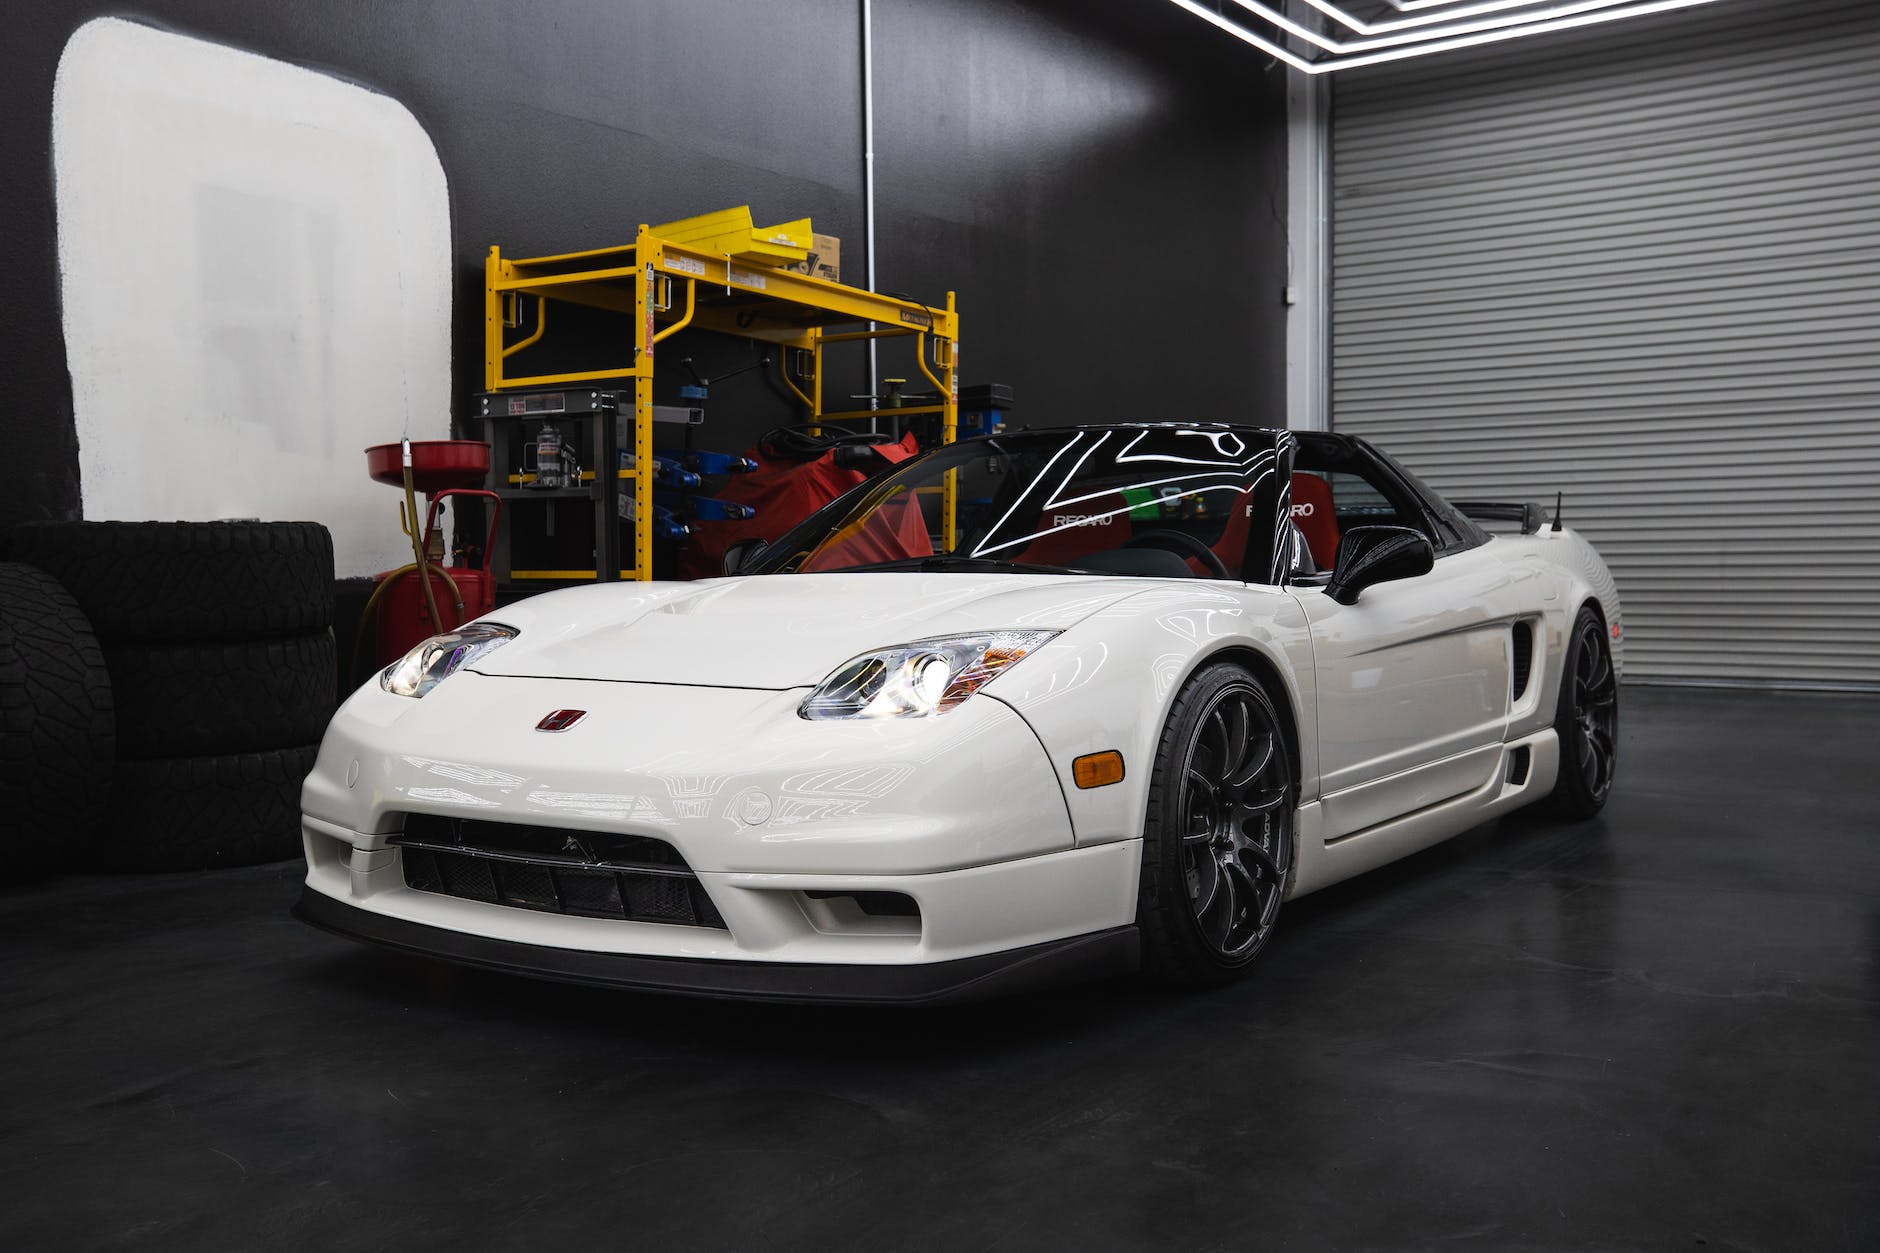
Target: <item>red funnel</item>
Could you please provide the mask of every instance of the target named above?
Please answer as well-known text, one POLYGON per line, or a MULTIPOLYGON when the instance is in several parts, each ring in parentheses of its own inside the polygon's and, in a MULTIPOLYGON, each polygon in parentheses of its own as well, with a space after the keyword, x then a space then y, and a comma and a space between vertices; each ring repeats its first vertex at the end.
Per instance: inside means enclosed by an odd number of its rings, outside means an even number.
MULTIPOLYGON (((449 489, 481 486, 488 472, 492 455, 488 442, 464 440, 430 440, 411 442, 413 478, 416 491, 428 495, 449 489)), ((402 444, 388 443, 365 449, 370 477, 375 481, 395 486, 403 486, 402 444)))

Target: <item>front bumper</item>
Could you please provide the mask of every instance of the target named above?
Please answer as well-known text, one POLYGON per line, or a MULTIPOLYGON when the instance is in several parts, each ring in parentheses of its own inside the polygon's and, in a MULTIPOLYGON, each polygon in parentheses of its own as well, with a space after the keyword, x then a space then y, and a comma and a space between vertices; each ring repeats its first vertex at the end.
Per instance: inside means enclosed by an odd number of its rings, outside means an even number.
POLYGON ((309 819, 304 831, 308 860, 305 897, 323 897, 361 915, 504 943, 612 958, 632 957, 787 965, 906 966, 945 963, 1052 943, 1133 923, 1135 886, 1140 864, 1140 841, 1122 842, 922 875, 871 875, 698 872, 695 879, 723 922, 722 927, 582 916, 421 890, 407 884, 401 848, 364 849, 309 819), (916 916, 884 918, 831 909, 819 897, 829 894, 895 893, 912 901, 916 916))
POLYGON ((584 984, 720 998, 836 1004, 932 1004, 980 999, 1133 971, 1139 964, 1138 933, 1131 925, 1010 950, 934 963, 858 965, 694 959, 585 951, 500 939, 416 923, 352 906, 307 887, 292 912, 303 921, 333 933, 391 949, 524 976, 584 984))
MULTIPOLYGON (((360 938, 506 968, 598 981, 729 995, 816 996, 803 971, 830 969, 862 990, 835 999, 924 1000, 985 979, 994 968, 1055 970, 1068 959, 1026 955, 1133 923, 1140 841, 1076 846, 1060 784, 1039 741, 1016 711, 988 698, 923 724, 806 723, 794 714, 802 693, 489 676, 464 672, 418 702, 362 688, 335 717, 302 795, 307 872, 303 917, 360 938), (431 881, 420 857, 408 864, 409 817, 535 830, 566 842, 591 860, 602 836, 661 841, 679 857, 694 907, 677 916, 636 906, 603 916, 563 898, 570 883, 541 881, 546 896, 431 881), (589 711, 571 731, 546 735, 534 729, 545 710, 572 707, 589 711), (894 893, 914 907, 895 917, 868 912, 855 894, 894 893)), ((633 871, 617 883, 597 882, 610 910, 637 891, 633 871)))

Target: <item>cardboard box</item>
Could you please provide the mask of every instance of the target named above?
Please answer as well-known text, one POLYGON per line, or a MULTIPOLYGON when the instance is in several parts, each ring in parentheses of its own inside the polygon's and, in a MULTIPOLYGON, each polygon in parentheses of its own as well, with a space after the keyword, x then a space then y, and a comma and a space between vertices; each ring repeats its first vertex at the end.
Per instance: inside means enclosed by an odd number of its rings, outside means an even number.
POLYGON ((833 282, 840 282, 840 240, 836 237, 819 233, 814 233, 809 255, 805 261, 785 265, 785 269, 833 282))

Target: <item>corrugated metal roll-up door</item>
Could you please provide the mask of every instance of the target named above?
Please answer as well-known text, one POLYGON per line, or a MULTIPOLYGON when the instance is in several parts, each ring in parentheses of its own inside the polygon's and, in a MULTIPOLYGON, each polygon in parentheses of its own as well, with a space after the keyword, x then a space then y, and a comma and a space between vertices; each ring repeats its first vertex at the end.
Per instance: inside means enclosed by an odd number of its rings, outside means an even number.
POLYGON ((1371 438, 1456 498, 1545 499, 1564 489, 1566 521, 1597 542, 1624 596, 1628 679, 1880 686, 1880 5, 1869 0, 1725 1, 1677 13, 1337 75, 1333 109, 1333 428, 1371 438))

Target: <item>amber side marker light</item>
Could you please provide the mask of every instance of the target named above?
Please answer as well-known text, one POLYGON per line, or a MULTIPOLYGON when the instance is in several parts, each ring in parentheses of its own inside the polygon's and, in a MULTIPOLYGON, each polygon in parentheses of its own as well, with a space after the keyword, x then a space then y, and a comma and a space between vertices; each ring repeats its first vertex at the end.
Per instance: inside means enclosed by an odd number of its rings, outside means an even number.
POLYGON ((1077 788, 1090 789, 1120 782, 1124 777, 1124 761, 1119 751, 1111 750, 1077 757, 1073 763, 1073 775, 1077 788))

